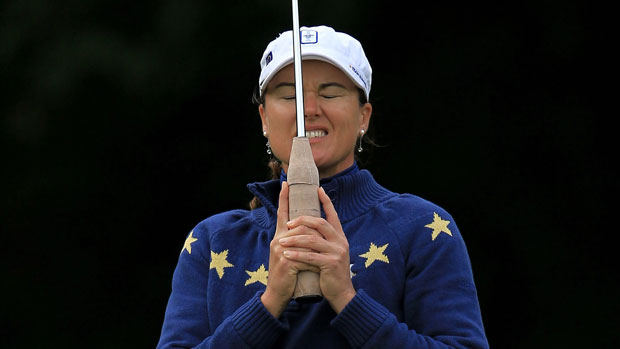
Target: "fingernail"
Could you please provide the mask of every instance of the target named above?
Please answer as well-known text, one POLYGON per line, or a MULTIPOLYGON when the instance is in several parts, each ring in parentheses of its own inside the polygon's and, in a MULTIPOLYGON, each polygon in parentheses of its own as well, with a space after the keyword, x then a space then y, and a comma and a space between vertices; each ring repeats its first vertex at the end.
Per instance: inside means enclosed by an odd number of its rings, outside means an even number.
POLYGON ((291 256, 291 252, 287 250, 288 251, 284 251, 283 254, 285 257, 289 257, 291 256))
POLYGON ((280 240, 279 238, 279 243, 281 244, 285 243, 290 239, 286 238, 281 238, 280 240))

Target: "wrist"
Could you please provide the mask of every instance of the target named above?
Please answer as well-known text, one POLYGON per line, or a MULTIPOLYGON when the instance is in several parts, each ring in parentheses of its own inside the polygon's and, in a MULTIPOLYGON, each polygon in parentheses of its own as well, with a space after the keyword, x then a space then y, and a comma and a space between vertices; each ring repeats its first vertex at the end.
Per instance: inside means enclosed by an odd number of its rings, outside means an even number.
POLYGON ((273 296, 273 293, 269 292, 269 288, 261 295, 260 299, 263 305, 271 315, 278 319, 286 307, 287 302, 283 302, 276 297, 273 296))
POLYGON ((330 303, 333 310, 338 314, 343 310, 356 295, 356 292, 353 288, 352 290, 348 292, 344 292, 341 296, 331 302, 330 303))

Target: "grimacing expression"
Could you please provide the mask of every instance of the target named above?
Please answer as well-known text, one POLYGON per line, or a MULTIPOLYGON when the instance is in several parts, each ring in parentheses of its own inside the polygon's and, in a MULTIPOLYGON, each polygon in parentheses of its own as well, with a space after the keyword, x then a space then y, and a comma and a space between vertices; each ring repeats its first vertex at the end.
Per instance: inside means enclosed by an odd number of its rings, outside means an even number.
MULTIPOLYGON (((373 107, 368 103, 360 105, 358 88, 346 74, 332 64, 317 60, 304 60, 303 65, 303 80, 305 120, 306 135, 309 139, 314 159, 321 178, 332 176, 351 166, 354 161, 354 149, 361 130, 367 131, 373 107)), ((287 171, 293 137, 297 137, 294 74, 293 64, 289 64, 278 72, 269 83, 264 93, 264 104, 259 105, 259 113, 261 117, 263 129, 267 133, 274 156, 282 161, 283 169, 287 171)))

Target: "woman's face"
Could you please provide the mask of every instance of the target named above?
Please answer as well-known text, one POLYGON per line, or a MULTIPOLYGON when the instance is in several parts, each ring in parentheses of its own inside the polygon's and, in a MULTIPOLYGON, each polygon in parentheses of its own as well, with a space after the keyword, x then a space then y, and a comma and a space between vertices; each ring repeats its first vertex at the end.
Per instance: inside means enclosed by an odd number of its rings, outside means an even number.
MULTIPOLYGON (((354 149, 361 130, 367 131, 372 109, 369 103, 360 106, 357 86, 340 69, 326 62, 315 60, 303 61, 303 81, 306 135, 309 139, 314 159, 321 178, 332 176, 352 165, 354 161, 354 149)), ((259 105, 259 113, 261 117, 263 129, 267 134, 274 156, 282 161, 283 168, 287 172, 293 137, 297 137, 294 77, 294 65, 290 64, 278 72, 269 83, 265 91, 264 104, 259 105)))

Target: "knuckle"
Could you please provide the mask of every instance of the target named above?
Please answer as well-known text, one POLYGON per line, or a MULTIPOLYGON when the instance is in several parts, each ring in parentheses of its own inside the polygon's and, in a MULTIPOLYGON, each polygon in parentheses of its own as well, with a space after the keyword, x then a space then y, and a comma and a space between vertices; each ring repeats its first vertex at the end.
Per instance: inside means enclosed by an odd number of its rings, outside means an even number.
POLYGON ((345 259, 348 253, 346 252, 349 251, 341 247, 338 247, 336 253, 339 259, 345 259))
POLYGON ((330 256, 329 256, 327 260, 329 265, 331 269, 335 269, 338 264, 339 260, 337 256, 332 256, 334 255, 330 256))
MULTIPOLYGON (((283 248, 279 245, 273 245, 271 248, 271 254, 278 256, 281 256, 283 251, 283 248)), ((278 257, 281 258, 283 257, 278 257)))

